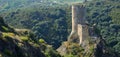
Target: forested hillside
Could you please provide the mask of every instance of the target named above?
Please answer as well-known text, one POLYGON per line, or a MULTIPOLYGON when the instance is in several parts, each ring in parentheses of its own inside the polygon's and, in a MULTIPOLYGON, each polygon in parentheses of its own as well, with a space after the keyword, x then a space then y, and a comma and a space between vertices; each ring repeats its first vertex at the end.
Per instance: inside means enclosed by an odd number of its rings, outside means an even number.
MULTIPOLYGON (((41 6, 41 7, 54 7, 59 5, 59 6, 62 5, 63 6, 63 4, 70 4, 74 2, 83 2, 84 0, 65 0, 64 2, 63 0, 0 0, 0 13, 5 11, 10 11, 11 10, 19 9, 19 8, 27 8, 27 7, 41 6)), ((88 0, 89 1, 89 0, 88 0)), ((90 1, 91 1, 91 0, 90 1)))
MULTIPOLYGON (((15 9, 14 10, 4 11, 0 13, 0 16, 3 16, 5 18, 5 22, 11 26, 13 26, 15 28, 26 28, 30 29, 36 34, 36 38, 35 40, 41 39, 41 38, 45 40, 47 43, 52 45, 56 48, 58 48, 63 41, 67 40, 69 33, 70 35, 71 27, 71 5, 63 4, 62 5, 58 3, 57 6, 53 7, 49 5, 48 6, 50 7, 45 7, 41 5, 36 5, 36 1, 34 6, 27 6, 15 9)), ((118 56, 120 53, 120 0, 96 0, 98 1, 94 0, 86 3, 87 13, 87 18, 88 24, 90 27, 94 26, 98 29, 96 29, 96 34, 102 35, 100 36, 106 41, 107 45, 107 47, 111 48, 112 52, 110 53, 116 53, 118 56)), ((59 1, 62 2, 64 1, 59 1)), ((72 1, 74 0, 70 0, 72 1)), ((8 9, 7 7, 6 9, 8 9)))
POLYGON ((60 5, 60 2, 55 0, 0 0, 0 10, 1 8, 0 12, 13 10, 21 8, 33 7, 36 6, 47 7, 52 6, 50 7, 54 6, 53 7, 58 5, 59 3, 60 5))
POLYGON ((113 50, 114 50, 114 52, 120 53, 119 49, 120 51, 120 3, 119 5, 120 1, 118 0, 108 0, 110 1, 107 0, 105 1, 95 1, 89 4, 88 7, 89 8, 88 11, 88 17, 87 18, 90 25, 93 26, 95 25, 98 29, 100 33, 100 36, 101 34, 103 39, 104 37, 104 39, 107 43, 109 47, 113 50))
POLYGON ((47 44, 46 43, 43 39, 40 39, 36 41, 34 39, 36 38, 34 34, 29 30, 21 29, 18 30, 17 28, 17 30, 13 28, 10 27, 6 24, 5 23, 2 17, 0 17, 0 57, 60 57, 60 55, 52 48, 53 47, 47 44))
MULTIPOLYGON (((70 14, 69 12, 71 11, 65 11, 71 8, 68 8, 68 9, 64 7, 60 8, 62 7, 55 8, 57 7, 46 8, 42 7, 44 8, 39 8, 35 7, 33 8, 27 8, 15 11, 5 13, 1 16, 4 16, 6 20, 7 23, 9 23, 9 25, 14 26, 16 28, 25 28, 32 29, 34 32, 38 37, 36 40, 39 40, 37 39, 42 38, 50 44, 54 45, 54 46, 58 47, 62 41, 67 39, 68 33, 68 26, 70 29, 70 25, 69 27, 68 24, 70 21, 68 20, 71 20, 70 14)), ((69 31, 70 33, 70 30, 69 31)))

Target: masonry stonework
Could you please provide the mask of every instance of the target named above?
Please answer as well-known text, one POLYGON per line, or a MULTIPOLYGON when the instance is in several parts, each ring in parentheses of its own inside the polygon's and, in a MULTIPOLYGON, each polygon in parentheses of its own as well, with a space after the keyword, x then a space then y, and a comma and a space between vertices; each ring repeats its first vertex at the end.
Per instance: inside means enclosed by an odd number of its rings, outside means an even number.
POLYGON ((86 19, 85 16, 86 18, 86 9, 84 5, 74 4, 76 5, 72 5, 72 30, 70 35, 68 39, 68 41, 73 42, 78 42, 76 43, 82 44, 82 41, 83 43, 86 38, 89 38, 88 27, 85 23, 86 19), (73 40, 74 40, 75 41, 73 41, 73 40))

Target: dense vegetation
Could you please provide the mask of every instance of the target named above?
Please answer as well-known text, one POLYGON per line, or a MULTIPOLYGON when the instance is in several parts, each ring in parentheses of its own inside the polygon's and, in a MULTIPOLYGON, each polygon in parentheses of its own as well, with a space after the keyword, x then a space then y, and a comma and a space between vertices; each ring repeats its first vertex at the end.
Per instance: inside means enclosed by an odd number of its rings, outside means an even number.
POLYGON ((89 7, 88 12, 89 13, 87 18, 91 26, 95 25, 100 31, 100 33, 104 39, 107 43, 109 47, 111 47, 114 51, 115 52, 120 53, 120 46, 119 48, 120 44, 120 16, 119 18, 120 12, 120 3, 119 5, 120 1, 118 0, 110 0, 108 1, 95 1, 89 4, 88 7, 89 7))
POLYGON ((9 27, 8 25, 4 23, 4 21, 2 17, 0 17, 0 57, 60 57, 60 55, 52 48, 53 47, 47 44, 46 43, 43 39, 40 39, 40 41, 36 41, 34 40, 35 38, 34 34, 30 31, 21 29, 17 30, 14 29, 9 27))
POLYGON ((68 33, 69 32, 71 31, 69 30, 68 32, 68 27, 70 28, 70 26, 68 26, 68 22, 69 23, 68 19, 71 20, 70 13, 67 11, 65 11, 69 9, 62 7, 64 8, 59 7, 57 8, 51 7, 53 8, 39 8, 35 7, 33 8, 26 8, 24 9, 11 12, 4 13, 4 15, 3 15, 5 18, 7 23, 9 23, 9 25, 14 26, 16 28, 27 28, 32 29, 37 36, 38 36, 36 40, 40 39, 38 38, 43 38, 44 40, 50 44, 51 44, 55 47, 58 47, 63 40, 65 41, 67 39, 68 33))
POLYGON ((54 5, 55 6, 59 5, 56 3, 59 3, 59 1, 53 0, 34 0, 36 1, 32 0, 13 0, 15 1, 11 0, 0 0, 0 12, 13 10, 21 8, 22 8, 26 7, 25 8, 29 7, 33 6, 32 7, 36 6, 40 6, 45 7, 43 6, 48 7, 52 7, 54 5))
MULTIPOLYGON (((70 33, 71 29, 71 10, 70 6, 65 4, 65 6, 59 6, 59 5, 55 7, 46 7, 35 5, 37 6, 24 7, 9 11, 3 12, 0 13, 0 15, 4 17, 6 22, 10 25, 16 28, 27 28, 33 30, 37 37, 36 36, 36 40, 41 39, 41 38, 45 40, 48 43, 52 45, 56 48, 60 46, 59 45, 64 41, 67 40, 68 34, 70 33)), ((90 27, 93 26, 95 26, 97 28, 96 33, 101 35, 104 40, 106 41, 107 45, 112 51, 114 53, 119 54, 120 52, 120 20, 120 1, 118 0, 109 0, 104 1, 98 0, 96 1, 92 1, 87 3, 87 19, 90 27)))
POLYGON ((66 4, 65 3, 69 4, 73 2, 82 2, 82 0, 64 0, 66 1, 60 0, 13 0, 15 1, 11 0, 0 0, 0 13, 4 11, 8 11, 13 10, 20 8, 24 8, 25 6, 25 8, 29 7, 33 6, 32 7, 36 6, 47 7, 54 7, 59 5, 60 7, 60 5, 63 6, 62 4, 66 4))

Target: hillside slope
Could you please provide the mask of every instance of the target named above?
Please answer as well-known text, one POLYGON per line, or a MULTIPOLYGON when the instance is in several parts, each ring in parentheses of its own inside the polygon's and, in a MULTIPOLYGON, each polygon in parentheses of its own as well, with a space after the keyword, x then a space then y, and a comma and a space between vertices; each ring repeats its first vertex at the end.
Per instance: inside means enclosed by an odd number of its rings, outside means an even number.
POLYGON ((60 55, 54 50, 53 50, 52 46, 49 45, 45 43, 46 42, 42 39, 41 39, 38 41, 34 40, 35 37, 34 34, 33 35, 30 31, 26 30, 21 30, 17 31, 19 30, 13 30, 15 29, 11 28, 6 24, 5 24, 3 19, 2 18, 1 16, 0 19, 0 57, 50 57, 48 56, 53 57, 60 57, 60 55))
MULTIPOLYGON (((0 13, 2 13, 2 12, 10 11, 11 10, 19 9, 19 8, 26 8, 26 7, 31 7, 31 6, 41 6, 41 7, 55 7, 55 6, 63 6, 64 5, 70 4, 75 2, 80 2, 80 3, 83 2, 84 0, 65 0, 63 1, 63 0, 0 0, 0 13)), ((88 1, 89 1, 89 0, 88 1)), ((90 1, 91 1, 91 0, 90 1)))
MULTIPOLYGON (((65 41, 67 39, 69 32, 70 34, 71 28, 71 10, 70 6, 66 5, 62 6, 52 7, 47 8, 39 6, 33 7, 22 8, 15 10, 9 11, 4 13, 0 13, 0 15, 4 17, 6 22, 10 25, 14 26, 12 27, 28 28, 32 29, 37 35, 37 40, 41 38, 45 39, 46 42, 53 45, 56 48, 60 46, 61 42, 65 41)), ((111 50, 115 53, 120 54, 120 22, 120 5, 120 1, 118 0, 94 0, 92 1, 87 3, 86 7, 87 7, 88 14, 87 15, 88 25, 92 27, 95 26, 96 28, 96 34, 100 34, 101 36, 105 41, 107 45, 110 49, 111 50)))

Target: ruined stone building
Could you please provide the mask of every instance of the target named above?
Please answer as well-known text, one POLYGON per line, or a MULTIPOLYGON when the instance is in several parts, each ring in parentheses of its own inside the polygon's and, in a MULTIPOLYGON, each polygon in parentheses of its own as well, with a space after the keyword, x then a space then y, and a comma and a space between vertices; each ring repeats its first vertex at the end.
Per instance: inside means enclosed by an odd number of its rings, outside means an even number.
POLYGON ((76 5, 72 5, 72 30, 70 35, 68 39, 68 41, 72 42, 76 42, 80 44, 82 44, 82 42, 86 39, 84 38, 89 38, 88 27, 85 22, 86 20, 85 16, 86 18, 86 10, 85 5, 74 4, 76 5))
POLYGON ((67 41, 63 42, 62 44, 57 50, 59 53, 60 54, 64 56, 64 55, 69 54, 75 49, 73 48, 75 48, 79 49, 81 46, 81 50, 83 47, 83 50, 79 52, 79 51, 77 52, 81 54, 80 57, 82 57, 86 56, 90 54, 93 54, 93 57, 94 57, 94 52, 97 47, 99 46, 96 45, 100 43, 101 46, 100 47, 104 45, 101 44, 101 41, 95 32, 94 27, 89 27, 86 23, 86 8, 84 4, 82 3, 83 4, 77 3, 76 5, 76 3, 72 5, 72 30, 69 36, 67 41))

